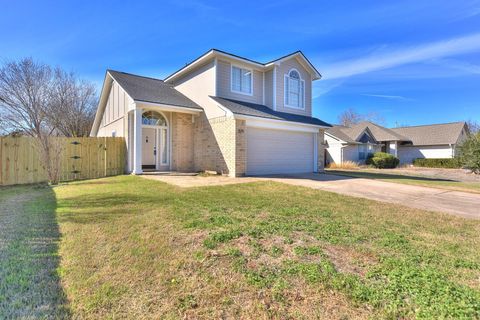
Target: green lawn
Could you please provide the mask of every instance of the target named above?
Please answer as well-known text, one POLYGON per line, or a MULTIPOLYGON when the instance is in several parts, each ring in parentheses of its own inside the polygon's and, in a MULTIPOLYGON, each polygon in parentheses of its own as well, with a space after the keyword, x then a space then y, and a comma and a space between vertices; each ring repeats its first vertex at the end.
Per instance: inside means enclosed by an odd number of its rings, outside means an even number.
POLYGON ((22 187, 0 188, 0 319, 48 319, 53 318, 60 319, 69 317, 68 306, 66 302, 66 296, 62 288, 57 270, 59 266, 58 243, 60 239, 60 235, 55 213, 56 202, 54 192, 49 187, 22 187))
POLYGON ((131 176, 122 176, 67 184, 54 188, 14 187, 0 190, 2 203, 19 194, 29 194, 24 206, 13 215, 1 211, 0 226, 5 218, 13 220, 12 227, 2 231, 0 272, 1 280, 6 275, 11 278, 9 285, 0 284, 0 319, 12 314, 57 318, 63 315, 82 319, 117 318, 208 319, 228 318, 337 319, 360 318, 480 318, 480 221, 413 209, 272 182, 261 182, 225 186, 182 189, 159 182, 131 176), (33 313, 40 299, 34 279, 50 283, 44 314, 33 313), (27 239, 42 239, 51 245, 44 255, 35 253, 37 242, 27 239), (14 306, 7 302, 23 295, 29 295, 14 306), (14 248, 17 237, 23 247, 18 253, 14 248), (17 282, 30 284, 26 292, 17 282), (26 257, 32 255, 40 260, 30 262, 26 257), (20 267, 13 272, 15 261, 21 261, 20 267), (56 242, 61 238, 57 257, 56 242), (37 229, 43 230, 41 235, 32 232, 37 229), (52 213, 56 207, 56 221, 52 213))
POLYGON ((368 171, 336 169, 327 169, 326 172, 331 174, 342 175, 353 177, 379 180, 389 182, 430 187, 431 187, 449 190, 460 191, 475 193, 480 193, 480 183, 476 182, 463 182, 444 179, 438 179, 426 177, 405 175, 386 173, 368 172, 368 171))

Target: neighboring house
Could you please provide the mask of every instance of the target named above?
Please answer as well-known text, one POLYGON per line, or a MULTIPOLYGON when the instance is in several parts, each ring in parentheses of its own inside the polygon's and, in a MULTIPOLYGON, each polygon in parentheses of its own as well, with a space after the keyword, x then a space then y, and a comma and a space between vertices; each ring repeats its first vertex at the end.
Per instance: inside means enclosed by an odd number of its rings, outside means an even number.
POLYGON ((468 129, 465 122, 460 122, 396 128, 389 129, 371 122, 362 122, 351 127, 341 126, 334 126, 325 132, 326 149, 325 158, 326 163, 340 163, 346 161, 351 161, 359 163, 364 163, 369 154, 379 151, 387 152, 399 158, 401 164, 411 164, 415 158, 451 158, 455 156, 456 148, 467 136, 468 129))
POLYGON ((212 49, 163 80, 140 76, 111 70, 107 71, 91 136, 112 136, 125 137, 128 151, 128 171, 139 175, 146 169, 192 172, 211 170, 232 176, 323 171, 324 131, 330 125, 312 116, 312 81, 320 79, 321 75, 303 54, 299 51, 267 63, 261 63, 218 50, 212 49))

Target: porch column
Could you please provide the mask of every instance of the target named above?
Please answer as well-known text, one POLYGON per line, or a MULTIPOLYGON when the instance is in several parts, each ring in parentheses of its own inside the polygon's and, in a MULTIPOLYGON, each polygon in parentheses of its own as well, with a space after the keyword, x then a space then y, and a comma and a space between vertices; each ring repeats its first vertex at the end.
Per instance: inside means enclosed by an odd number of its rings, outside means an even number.
POLYGON ((136 107, 133 112, 133 137, 134 135, 133 144, 133 169, 132 174, 142 174, 142 110, 136 107))

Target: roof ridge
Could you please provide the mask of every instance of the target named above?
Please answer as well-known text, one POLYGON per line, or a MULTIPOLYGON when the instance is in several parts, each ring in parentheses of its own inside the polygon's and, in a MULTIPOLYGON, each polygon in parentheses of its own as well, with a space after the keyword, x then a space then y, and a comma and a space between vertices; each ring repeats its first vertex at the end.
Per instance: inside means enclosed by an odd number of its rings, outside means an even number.
MULTIPOLYGON (((154 80, 160 81, 164 83, 165 82, 161 79, 152 77, 144 76, 127 72, 110 69, 107 69, 107 72, 114 72, 121 73, 127 75, 143 78, 154 80)), ((167 85, 166 82, 165 84, 167 85)))
POLYGON ((432 124, 420 125, 408 126, 404 126, 392 128, 390 128, 391 130, 405 128, 423 127, 432 126, 443 125, 454 124, 467 123, 464 121, 456 121, 454 122, 450 122, 442 123, 432 124))

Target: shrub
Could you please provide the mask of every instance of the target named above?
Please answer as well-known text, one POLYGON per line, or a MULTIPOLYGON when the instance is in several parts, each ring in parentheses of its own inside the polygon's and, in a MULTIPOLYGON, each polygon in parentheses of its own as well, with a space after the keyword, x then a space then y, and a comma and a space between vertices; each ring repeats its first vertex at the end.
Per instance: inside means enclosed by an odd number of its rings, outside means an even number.
POLYGON ((470 135, 459 147, 459 161, 462 166, 468 169, 477 174, 480 174, 480 132, 470 135))
POLYGON ((418 158, 413 161, 413 165, 417 167, 443 168, 460 168, 461 166, 459 159, 455 158, 448 158, 430 159, 418 158))
POLYGON ((358 168, 358 164, 356 162, 350 161, 345 161, 341 163, 330 163, 328 166, 328 168, 333 169, 354 169, 358 168))
POLYGON ((397 167, 399 163, 399 159, 392 155, 387 153, 381 152, 377 152, 372 155, 371 155, 367 158, 366 163, 368 165, 374 166, 376 168, 381 168, 379 169, 388 168, 393 168, 397 167))

